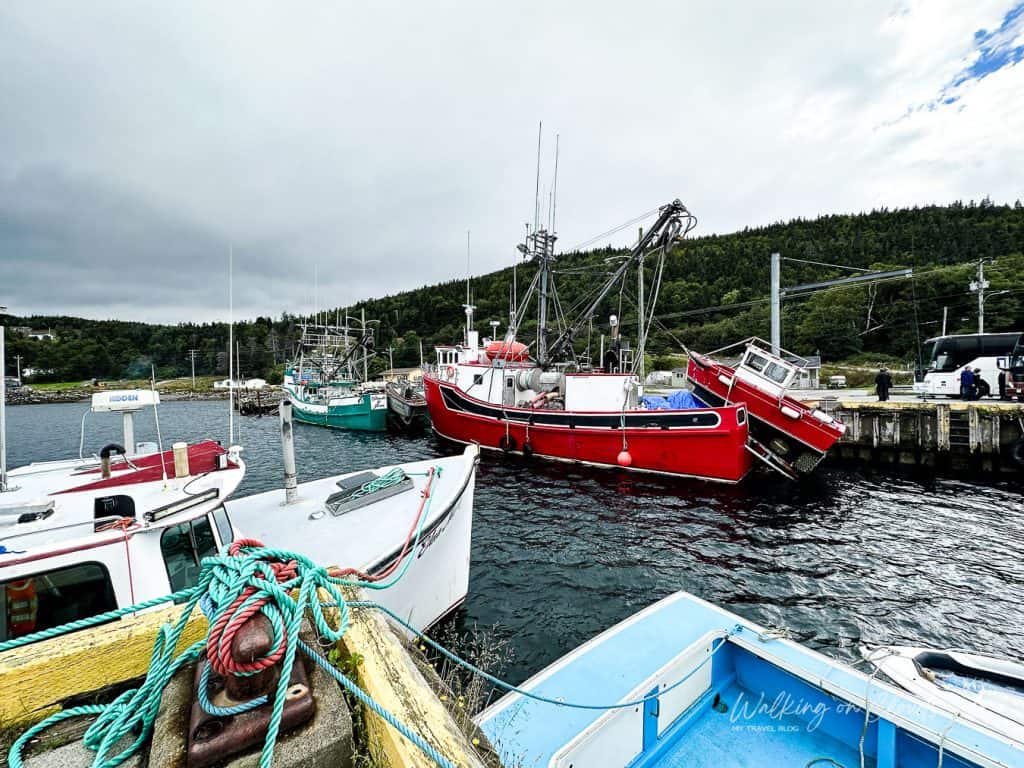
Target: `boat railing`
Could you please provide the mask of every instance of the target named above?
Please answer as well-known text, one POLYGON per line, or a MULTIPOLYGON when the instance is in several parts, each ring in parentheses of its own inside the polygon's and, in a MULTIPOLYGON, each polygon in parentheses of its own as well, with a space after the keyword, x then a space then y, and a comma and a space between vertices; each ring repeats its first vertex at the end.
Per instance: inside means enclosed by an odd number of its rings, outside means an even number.
POLYGON ((0 535, 0 542, 38 534, 42 532, 50 533, 88 526, 93 528, 96 533, 106 526, 119 524, 128 518, 118 515, 109 515, 51 526, 45 525, 41 526, 37 525, 26 529, 0 535))

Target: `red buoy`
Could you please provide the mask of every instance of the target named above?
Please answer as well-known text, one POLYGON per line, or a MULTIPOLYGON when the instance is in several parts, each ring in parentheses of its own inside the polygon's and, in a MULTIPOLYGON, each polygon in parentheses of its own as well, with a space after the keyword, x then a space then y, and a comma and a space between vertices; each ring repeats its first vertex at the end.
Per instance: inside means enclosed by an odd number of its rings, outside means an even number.
POLYGON ((623 467, 627 467, 631 466, 632 462, 632 457, 628 450, 624 449, 618 454, 617 461, 618 464, 623 467))

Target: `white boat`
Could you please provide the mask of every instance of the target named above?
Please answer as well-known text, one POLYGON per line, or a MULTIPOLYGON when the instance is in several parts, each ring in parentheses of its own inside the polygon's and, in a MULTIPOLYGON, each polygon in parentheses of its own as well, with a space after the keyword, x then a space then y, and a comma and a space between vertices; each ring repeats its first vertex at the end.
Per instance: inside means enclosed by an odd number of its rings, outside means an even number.
POLYGON ((860 650, 863 657, 894 682, 932 705, 955 713, 962 718, 986 727, 1024 746, 1024 663, 957 650, 940 650, 907 646, 862 646, 860 650))
POLYGON ((805 647, 733 613, 682 591, 651 605, 572 651, 479 713, 474 720, 494 746, 503 765, 557 768, 776 768, 853 768, 860 765, 881 768, 1004 768, 1024 766, 1024 747, 963 718, 805 647))
MULTIPOLYGON (((431 626, 464 602, 468 589, 475 477, 479 448, 470 444, 461 455, 382 467, 374 471, 343 474, 234 500, 224 505, 236 529, 272 548, 299 552, 322 566, 350 569, 391 586, 378 590, 365 590, 365 598, 379 602, 418 630, 431 626)), ((294 460, 290 457, 291 405, 287 400, 281 405, 286 475, 294 475, 294 460)))
POLYGON ((124 445, 108 444, 95 456, 35 463, 10 471, 6 490, 0 493, 0 642, 20 638, 62 624, 169 594, 193 585, 202 559, 233 539, 233 532, 221 504, 241 483, 246 469, 236 446, 226 450, 214 441, 175 445, 172 450, 160 452, 153 443, 134 444, 134 414, 146 406, 158 407, 159 394, 144 389, 94 393, 92 412, 121 412, 124 419, 124 445))

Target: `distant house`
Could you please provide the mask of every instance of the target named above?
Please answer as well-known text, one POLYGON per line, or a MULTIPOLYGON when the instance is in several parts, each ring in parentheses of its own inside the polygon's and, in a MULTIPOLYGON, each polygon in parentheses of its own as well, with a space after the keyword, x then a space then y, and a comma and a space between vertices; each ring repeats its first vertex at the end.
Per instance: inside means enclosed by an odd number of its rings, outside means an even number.
POLYGON ((251 378, 243 380, 235 380, 233 386, 230 379, 219 380, 214 382, 213 387, 216 389, 234 389, 238 390, 245 389, 261 389, 267 386, 266 380, 259 378, 251 378))
POLYGON ((820 389, 820 378, 821 360, 820 356, 812 355, 802 359, 807 362, 800 370, 792 386, 795 389, 820 389))
POLYGON ((54 369, 43 369, 31 367, 25 367, 22 371, 22 376, 27 378, 46 375, 51 375, 54 373, 54 369))
POLYGON ((52 331, 52 329, 42 330, 22 327, 11 329, 13 330, 33 339, 45 341, 56 341, 56 336, 52 331))
POLYGON ((406 381, 404 380, 414 381, 422 378, 423 372, 421 368, 417 367, 410 367, 408 368, 396 368, 388 369, 383 372, 382 377, 385 381, 406 381))

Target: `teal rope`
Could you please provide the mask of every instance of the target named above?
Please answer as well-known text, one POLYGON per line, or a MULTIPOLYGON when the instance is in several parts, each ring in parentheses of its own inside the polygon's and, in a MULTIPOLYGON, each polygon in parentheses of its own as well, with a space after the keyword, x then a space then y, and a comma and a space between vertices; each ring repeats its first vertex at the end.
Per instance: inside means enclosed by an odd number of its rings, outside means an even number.
POLYGON ((356 499, 401 483, 406 479, 406 473, 399 467, 395 467, 387 473, 364 484, 352 494, 350 498, 356 499))
POLYGON ((716 653, 725 645, 729 638, 742 630, 741 626, 737 624, 721 637, 706 658, 679 680, 654 694, 630 701, 608 704, 594 704, 570 702, 545 697, 501 680, 469 662, 428 637, 423 635, 393 612, 381 604, 369 601, 351 601, 347 605, 352 608, 370 608, 379 610, 421 639, 448 659, 502 689, 544 703, 571 708, 589 710, 611 710, 637 706, 656 699, 684 683, 713 658, 716 653))
POLYGON ((36 632, 0 643, 0 653, 19 647, 104 623, 120 618, 124 615, 174 601, 184 601, 191 597, 194 588, 190 588, 169 595, 151 599, 126 608, 115 609, 107 612, 36 632))
POLYGON ((367 706, 418 747, 421 751, 442 768, 456 768, 447 758, 386 710, 359 688, 356 684, 334 667, 326 659, 300 640, 299 644, 303 651, 317 664, 325 670, 363 704, 367 706))

